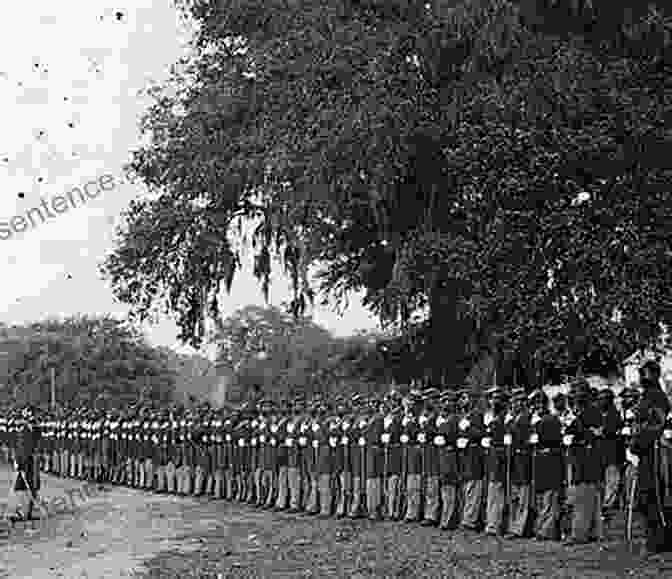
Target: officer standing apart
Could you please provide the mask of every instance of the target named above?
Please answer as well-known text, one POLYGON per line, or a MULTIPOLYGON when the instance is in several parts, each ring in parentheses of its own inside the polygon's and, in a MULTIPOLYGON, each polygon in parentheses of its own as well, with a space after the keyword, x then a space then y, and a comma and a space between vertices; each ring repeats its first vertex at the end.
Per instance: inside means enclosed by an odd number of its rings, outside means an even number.
POLYGON ((670 543, 666 530, 670 523, 670 512, 665 512, 664 499, 659 464, 659 443, 670 408, 669 402, 660 385, 661 368, 656 361, 648 361, 639 369, 640 379, 641 399, 636 414, 635 430, 627 455, 628 460, 637 468, 637 484, 639 491, 637 507, 645 522, 647 534, 646 547, 648 554, 656 554, 669 551, 670 543))

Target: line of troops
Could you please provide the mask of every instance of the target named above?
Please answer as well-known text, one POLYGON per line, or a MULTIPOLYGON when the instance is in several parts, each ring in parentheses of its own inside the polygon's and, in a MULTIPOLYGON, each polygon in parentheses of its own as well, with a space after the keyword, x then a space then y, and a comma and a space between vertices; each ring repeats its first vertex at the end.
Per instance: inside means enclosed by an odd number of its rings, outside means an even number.
MULTIPOLYGON (((430 389, 346 400, 283 401, 279 406, 266 399, 231 412, 205 406, 198 410, 134 408, 123 413, 77 410, 59 418, 44 416, 39 424, 41 436, 37 445, 42 470, 60 476, 117 484, 159 492, 210 497, 247 503, 261 508, 328 517, 379 518, 499 535, 583 543, 599 539, 612 514, 625 507, 633 467, 625 458, 634 437, 646 430, 648 417, 637 412, 639 391, 625 388, 617 408, 612 390, 594 391, 583 379, 573 382, 567 397, 559 393, 551 402, 542 389, 528 394, 522 389, 491 388, 483 397, 464 391, 430 389)), ((11 455, 17 434, 13 418, 0 417, 0 445, 11 455)), ((672 414, 668 414, 661 430, 660 448, 666 449, 672 440, 672 414)), ((669 491, 672 461, 663 460, 662 471, 669 491)))

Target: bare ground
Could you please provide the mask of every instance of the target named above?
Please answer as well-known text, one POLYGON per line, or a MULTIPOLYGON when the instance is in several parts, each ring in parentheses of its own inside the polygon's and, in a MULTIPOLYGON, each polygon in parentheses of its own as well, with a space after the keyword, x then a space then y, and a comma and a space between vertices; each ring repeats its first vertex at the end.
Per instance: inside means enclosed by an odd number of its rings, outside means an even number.
MULTIPOLYGON (((482 536, 387 522, 322 520, 301 515, 277 514, 245 506, 207 499, 185 499, 106 485, 95 496, 70 508, 53 512, 43 521, 16 524, 9 533, 0 534, 0 578, 102 578, 173 579, 248 577, 253 578, 340 577, 355 579, 366 577, 543 578, 672 577, 672 556, 647 560, 629 552, 623 538, 623 520, 615 521, 601 550, 597 545, 569 548, 556 543, 539 543, 532 541, 506 541, 482 536)), ((82 482, 46 476, 42 495, 48 498, 61 496, 68 490, 80 487, 82 482)), ((0 497, 7 494, 11 473, 0 468, 0 497)))

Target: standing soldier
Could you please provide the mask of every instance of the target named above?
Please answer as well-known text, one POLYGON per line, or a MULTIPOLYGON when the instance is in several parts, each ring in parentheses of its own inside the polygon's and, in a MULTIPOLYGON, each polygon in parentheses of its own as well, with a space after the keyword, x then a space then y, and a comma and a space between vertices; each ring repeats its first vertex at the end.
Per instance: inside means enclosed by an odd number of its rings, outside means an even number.
POLYGON ((485 433, 483 413, 478 409, 478 401, 474 396, 470 396, 468 392, 464 392, 461 399, 461 416, 458 425, 459 431, 458 444, 461 454, 460 460, 462 489, 463 507, 460 526, 465 531, 475 531, 479 529, 484 495, 484 458, 482 444, 482 439, 485 433))
POLYGON ((337 417, 330 415, 332 410, 329 404, 325 403, 320 407, 320 421, 319 442, 317 454, 317 468, 320 515, 321 518, 327 518, 331 516, 334 502, 334 492, 335 454, 339 444, 337 431, 338 423, 337 417))
POLYGON ((350 434, 351 428, 355 418, 349 413, 345 404, 342 400, 338 405, 337 409, 338 419, 338 440, 339 444, 336 456, 336 467, 338 474, 338 498, 336 510, 336 517, 341 518, 346 516, 348 512, 350 498, 352 491, 352 472, 350 464, 350 455, 351 451, 350 434))
POLYGON ((504 516, 509 469, 507 448, 505 445, 507 402, 506 396, 499 388, 489 390, 489 411, 484 419, 485 435, 482 440, 485 456, 487 478, 488 482, 485 533, 495 537, 503 531, 504 516))
POLYGON ((602 478, 602 463, 597 442, 603 431, 600 412, 591 402, 589 384, 583 379, 579 379, 571 385, 570 394, 575 411, 575 418, 572 424, 566 428, 566 436, 571 449, 572 471, 572 486, 569 490, 569 498, 572 509, 571 533, 567 544, 583 544, 601 537, 601 511, 599 485, 602 478))
POLYGON ((425 497, 423 526, 434 526, 438 524, 440 513, 440 473, 438 457, 438 448, 434 443, 434 439, 437 434, 436 425, 437 416, 436 405, 439 394, 438 389, 432 387, 426 394, 425 410, 423 414, 427 419, 422 421, 418 438, 422 453, 422 491, 425 497))
POLYGON ((301 457, 301 473, 303 501, 301 507, 305 511, 310 514, 316 513, 316 506, 317 482, 315 478, 315 460, 316 448, 313 447, 313 429, 319 430, 319 424, 317 420, 318 408, 319 401, 316 399, 312 399, 304 415, 299 428, 299 445, 301 457))
POLYGON ((260 471, 259 482, 257 486, 257 499, 256 506, 263 507, 273 503, 273 486, 275 470, 274 449, 271 444, 271 427, 274 421, 274 415, 272 415, 273 404, 271 400, 263 400, 261 403, 261 412, 260 423, 258 429, 258 445, 260 457, 259 467, 260 471))
POLYGON ((264 419, 256 405, 256 400, 255 405, 251 410, 252 418, 248 451, 249 461, 249 479, 248 492, 245 499, 248 504, 255 504, 258 500, 258 493, 260 489, 262 469, 261 468, 260 454, 261 450, 259 446, 260 427, 264 419))
POLYGON ((434 442, 438 449, 439 470, 441 489, 441 510, 440 529, 449 531, 457 526, 459 487, 460 483, 457 444, 459 428, 459 419, 457 411, 457 395, 454 391, 450 390, 445 392, 441 399, 442 409, 436 420, 436 435, 434 442))
POLYGON ((531 415, 526 404, 527 400, 523 389, 518 389, 513 392, 511 418, 506 431, 511 437, 512 466, 511 471, 511 496, 509 500, 511 506, 507 537, 511 539, 522 538, 525 534, 528 527, 531 503, 532 470, 530 437, 531 433, 531 415))
POLYGON ((237 458, 237 443, 234 439, 234 435, 240 415, 238 412, 229 412, 223 422, 224 448, 225 457, 224 462, 225 466, 224 470, 225 476, 225 499, 228 501, 233 501, 237 490, 236 485, 238 473, 237 458))
POLYGON ((536 498, 536 517, 535 536, 537 540, 557 540, 559 536, 560 508, 560 497, 564 476, 564 463, 562 453, 562 425, 558 416, 550 413, 548 406, 548 398, 544 391, 540 389, 533 393, 532 401, 538 421, 534 424, 532 436, 536 436, 536 450, 533 460, 533 466, 536 498))
POLYGON ((400 438, 401 432, 401 421, 402 417, 400 400, 396 393, 390 393, 388 410, 383 423, 384 431, 381 437, 384 447, 385 456, 384 465, 384 484, 386 488, 385 496, 386 500, 385 514, 387 519, 397 521, 401 518, 400 509, 400 490, 402 470, 402 455, 400 438))
POLYGON ((384 453, 381 443, 381 437, 384 431, 384 406, 373 397, 370 401, 368 421, 364 431, 364 436, 366 443, 365 449, 366 503, 366 510, 370 520, 379 520, 382 503, 382 490, 384 453))
POLYGON ((23 520, 30 520, 32 516, 32 511, 40 489, 39 457, 35 454, 41 437, 40 427, 36 424, 36 419, 32 407, 26 407, 22 412, 21 418, 16 423, 17 432, 15 451, 15 463, 17 475, 13 491, 18 492, 23 492, 28 495, 21 513, 23 520))
POLYGON ((156 491, 159 493, 165 493, 167 490, 167 468, 169 460, 169 451, 170 419, 168 411, 163 410, 157 417, 157 421, 159 425, 156 434, 158 439, 157 450, 156 483, 156 491))
POLYGON ((355 396, 353 399, 355 414, 353 423, 350 429, 349 439, 350 445, 349 449, 351 462, 350 463, 352 471, 352 494, 348 516, 354 519, 362 516, 364 508, 362 497, 365 493, 364 487, 366 474, 365 470, 366 450, 366 442, 365 435, 368 418, 363 399, 359 396, 355 396))
POLYGON ((403 445, 401 453, 405 455, 403 468, 405 473, 403 488, 406 499, 404 523, 418 522, 420 518, 422 479, 422 453, 418 443, 418 436, 420 432, 420 407, 421 401, 419 392, 413 390, 409 393, 407 411, 402 421, 402 433, 400 439, 403 445))
POLYGON ((302 468, 301 462, 302 458, 299 446, 300 428, 302 420, 303 406, 303 399, 296 399, 293 409, 293 414, 292 418, 287 425, 287 435, 285 442, 288 449, 288 482, 290 496, 289 501, 290 505, 289 512, 295 514, 301 512, 302 468))
POLYGON ((283 400, 281 407, 281 415, 276 424, 272 424, 271 429, 271 444, 275 448, 277 464, 277 495, 275 503, 275 511, 282 511, 288 508, 289 490, 288 467, 289 449, 286 443, 288 435, 287 427, 291 420, 292 406, 290 400, 283 400))
POLYGON ((657 362, 649 360, 640 369, 640 387, 642 391, 641 398, 636 414, 635 432, 627 454, 629 460, 637 469, 637 483, 639 495, 637 505, 646 525, 646 546, 647 554, 656 554, 668 551, 671 545, 668 526, 671 513, 666 507, 660 467, 660 439, 665 427, 667 416, 670 411, 670 404, 660 385, 660 367, 657 362))
MULTIPOLYGON (((621 415, 623 426, 621 430, 621 440, 624 448, 627 450, 631 442, 635 430, 636 420, 636 415, 635 410, 637 406, 639 394, 636 389, 625 387, 621 392, 619 396, 621 409, 621 415)), ((630 505, 631 494, 634 488, 636 492, 636 470, 632 463, 626 460, 624 464, 622 504, 626 507, 626 523, 628 514, 635 505, 630 505)))
POLYGON ((202 408, 199 414, 195 417, 194 432, 194 441, 195 463, 193 493, 194 496, 201 496, 206 489, 206 483, 209 473, 209 468, 210 458, 209 454, 210 434, 210 426, 206 408, 202 408))
POLYGON ((614 392, 609 388, 605 388, 598 393, 598 404, 602 416, 603 436, 599 443, 599 453, 603 461, 604 477, 604 494, 602 504, 603 515, 605 519, 613 515, 618 506, 618 501, 621 482, 621 469, 625 459, 625 450, 621 435, 621 431, 623 426, 622 421, 614 402, 614 392))

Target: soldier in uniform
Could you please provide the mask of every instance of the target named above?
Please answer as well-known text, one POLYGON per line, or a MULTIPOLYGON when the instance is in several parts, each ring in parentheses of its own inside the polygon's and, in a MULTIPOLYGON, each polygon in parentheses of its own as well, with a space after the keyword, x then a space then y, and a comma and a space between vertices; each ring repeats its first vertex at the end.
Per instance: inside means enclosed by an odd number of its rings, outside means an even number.
POLYGON ((275 448, 271 443, 271 426, 278 421, 273 411, 273 404, 271 400, 263 400, 261 403, 261 416, 260 420, 258 441, 260 457, 260 467, 261 471, 259 483, 257 491, 257 507, 266 507, 272 505, 274 501, 274 483, 276 466, 275 462, 275 448))
POLYGON ((439 471, 441 494, 441 508, 440 529, 445 530, 451 530, 455 528, 458 522, 459 490, 460 486, 457 441, 459 428, 458 424, 459 420, 457 409, 457 395, 453 390, 448 390, 441 397, 441 410, 436 420, 436 435, 433 442, 437 446, 438 452, 439 471))
POLYGON ((309 412, 305 415, 300 427, 299 443, 302 457, 302 469, 303 491, 304 501, 303 508, 307 514, 315 515, 319 512, 318 497, 317 462, 317 455, 319 444, 321 426, 319 416, 319 412, 321 401, 318 397, 311 400, 309 412))
POLYGON ((599 409, 591 403, 588 383, 582 378, 571 384, 570 397, 573 402, 575 417, 573 422, 566 430, 566 435, 571 438, 572 481, 568 496, 572 509, 571 535, 567 541, 568 544, 582 544, 599 538, 602 534, 601 519, 601 504, 599 487, 603 474, 597 439, 603 434, 602 419, 599 409))
POLYGON ((423 526, 434 526, 439 523, 440 511, 440 471, 438 457, 438 449, 433 442, 437 434, 436 421, 438 416, 436 407, 440 393, 437 388, 431 388, 425 393, 426 399, 423 414, 426 418, 420 425, 420 431, 418 435, 418 442, 421 447, 422 457, 422 491, 424 495, 423 526))
POLYGON ((506 426, 505 421, 507 410, 507 397, 501 389, 495 388, 488 391, 490 409, 484 418, 485 434, 482 440, 485 455, 487 480, 488 481, 485 531, 487 535, 496 536, 502 532, 503 528, 508 480, 510 473, 509 455, 505 443, 506 426))
POLYGON ((24 520, 32 519, 32 513, 40 488, 39 458, 36 453, 42 433, 36 422, 36 418, 33 407, 26 407, 22 412, 21 417, 16 423, 16 429, 15 464, 17 475, 15 483, 13 488, 15 492, 22 492, 27 494, 25 505, 20 514, 24 520))
POLYGON ((288 508, 289 494, 289 480, 288 475, 289 461, 289 449, 287 445, 288 434, 287 427, 292 419, 292 406, 290 400, 283 400, 281 407, 281 415, 276 424, 271 425, 271 443, 276 450, 277 472, 277 495, 274 507, 276 511, 282 511, 288 508))
POLYGON ((336 509, 336 516, 341 519, 348 514, 352 490, 351 448, 350 439, 351 428, 355 419, 353 415, 349 413, 345 404, 342 400, 337 406, 338 422, 338 439, 339 443, 338 450, 336 454, 336 468, 338 475, 338 497, 336 509))
POLYGON ((659 449, 660 439, 665 427, 666 419, 670 411, 670 404, 660 385, 660 366, 657 362, 649 360, 640 369, 640 381, 641 397, 636 414, 635 430, 628 451, 628 460, 637 467, 637 484, 639 492, 637 506, 646 526, 646 549, 648 554, 657 554, 670 550, 671 544, 667 527, 671 513, 665 506, 665 499, 659 462, 660 458, 659 449))
POLYGON ((463 506, 460 527, 467 531, 475 531, 479 529, 481 522, 481 514, 485 490, 484 485, 484 457, 482 445, 482 439, 485 432, 484 417, 478 406, 478 400, 467 392, 463 392, 461 399, 461 414, 458 426, 459 430, 458 445, 460 456, 460 476, 462 487, 463 506))
POLYGON ((401 516, 400 509, 400 490, 402 470, 402 454, 400 441, 402 412, 399 395, 392 393, 389 397, 389 403, 383 423, 384 432, 381 436, 384 450, 384 483, 386 487, 386 500, 385 514, 387 519, 395 521, 399 520, 401 516))
POLYGON ((207 481, 210 475, 210 437, 211 431, 209 413, 209 408, 204 405, 201 409, 199 415, 195 417, 194 432, 194 439, 195 463, 193 493, 194 496, 200 496, 205 492, 207 495, 207 481))
POLYGON ((511 507, 509 516, 508 532, 505 538, 514 539, 524 537, 528 529, 532 496, 532 461, 530 440, 531 430, 531 414, 527 405, 527 398, 523 389, 516 389, 512 394, 512 401, 511 418, 507 423, 507 432, 511 437, 511 492, 509 500, 511 507))
POLYGON ((369 414, 366 426, 363 434, 366 442, 365 451, 366 503, 366 511, 370 520, 379 520, 381 516, 384 453, 381 443, 381 437, 384 431, 384 406, 373 396, 369 403, 369 414))
POLYGON ((421 399, 419 392, 412 390, 409 394, 407 401, 406 412, 402 420, 402 429, 400 438, 402 445, 404 479, 402 483, 405 497, 405 508, 404 523, 419 522, 422 497, 422 452, 418 444, 418 437, 420 433, 421 399))
POLYGON ((301 509, 302 471, 301 456, 298 440, 300 436, 299 430, 302 422, 303 400, 298 398, 294 403, 292 419, 288 422, 286 430, 287 435, 285 439, 285 444, 288 450, 288 480, 290 513, 299 513, 301 509))
POLYGON ((535 539, 540 540, 555 540, 559 539, 560 505, 560 497, 564 476, 564 462, 562 452, 562 425, 558 416, 550 412, 548 406, 548 398, 543 389, 533 392, 532 403, 535 410, 531 435, 536 442, 532 468, 534 474, 536 511, 535 530, 535 539))
POLYGON ((602 415, 603 435, 599 443, 599 453, 603 461, 604 477, 604 491, 602 505, 604 517, 611 516, 618 507, 618 501, 621 483, 621 469, 625 459, 625 451, 621 435, 621 431, 623 426, 622 421, 614 402, 614 392, 609 388, 605 388, 598 393, 598 405, 602 415))
POLYGON ((340 445, 338 428, 339 424, 338 417, 331 414, 331 407, 326 403, 320 408, 320 419, 319 444, 317 460, 317 467, 320 514, 320 518, 327 518, 331 516, 334 504, 335 470, 336 453, 340 445))
POLYGON ((365 495, 365 482, 366 472, 365 468, 366 454, 365 446, 366 444, 365 434, 368 421, 368 414, 365 408, 361 397, 357 396, 353 398, 354 414, 353 422, 349 431, 349 446, 350 464, 352 475, 352 494, 348 513, 349 517, 354 519, 362 516, 365 505, 362 500, 363 495, 365 495))

